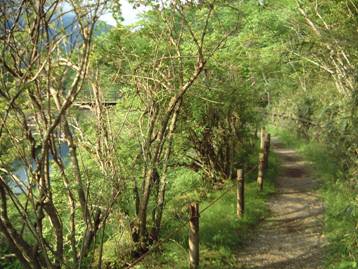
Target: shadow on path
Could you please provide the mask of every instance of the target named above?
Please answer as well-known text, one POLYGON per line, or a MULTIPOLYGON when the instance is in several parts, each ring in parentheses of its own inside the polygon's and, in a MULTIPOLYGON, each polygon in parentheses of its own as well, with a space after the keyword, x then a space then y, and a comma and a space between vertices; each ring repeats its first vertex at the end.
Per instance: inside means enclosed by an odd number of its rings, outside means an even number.
POLYGON ((273 140, 272 144, 272 148, 279 157, 281 164, 280 173, 276 181, 277 189, 276 193, 271 196, 268 202, 271 213, 270 217, 264 220, 256 229, 255 234, 238 252, 238 268, 243 269, 316 269, 323 268, 322 262, 323 256, 324 239, 322 235, 323 220, 323 205, 316 191, 318 184, 311 176, 309 164, 300 158, 295 151, 285 148, 284 145, 273 140))

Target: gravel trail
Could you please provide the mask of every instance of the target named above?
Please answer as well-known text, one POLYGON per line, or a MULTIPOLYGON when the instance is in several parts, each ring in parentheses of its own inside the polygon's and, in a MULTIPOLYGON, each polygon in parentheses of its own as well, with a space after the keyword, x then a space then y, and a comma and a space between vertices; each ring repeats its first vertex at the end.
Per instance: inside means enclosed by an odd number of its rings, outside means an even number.
POLYGON ((314 180, 310 171, 310 164, 304 161, 296 152, 273 140, 272 150, 277 154, 280 160, 280 172, 276 182, 277 191, 269 199, 268 204, 271 212, 270 216, 261 222, 255 231, 255 235, 242 247, 238 251, 238 268, 243 269, 322 269, 324 238, 322 234, 323 220, 323 205, 316 190, 319 184, 314 180))

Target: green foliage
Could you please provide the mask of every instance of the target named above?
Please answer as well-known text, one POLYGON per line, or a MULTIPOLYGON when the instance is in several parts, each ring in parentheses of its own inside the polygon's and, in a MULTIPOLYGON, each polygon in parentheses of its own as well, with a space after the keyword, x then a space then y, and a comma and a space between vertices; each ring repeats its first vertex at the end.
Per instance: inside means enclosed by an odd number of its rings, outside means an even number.
MULTIPOLYGON (((100 227, 86 265, 96 267, 100 257, 100 246, 103 239, 103 265, 113 269, 132 259, 135 247, 133 228, 138 222, 138 202, 144 195, 140 191, 150 169, 158 173, 158 178, 150 177, 147 226, 149 232, 154 228, 160 179, 164 181, 166 193, 160 238, 165 238, 176 230, 161 246, 159 251, 153 253, 137 268, 187 268, 187 204, 197 200, 203 209, 230 187, 237 167, 250 167, 257 162, 257 147, 254 133, 267 119, 265 113, 283 115, 284 119, 272 120, 299 134, 299 138, 292 136, 292 132, 272 129, 285 142, 296 147, 306 158, 314 163, 317 175, 324 182, 323 195, 326 205, 326 236, 330 243, 327 261, 331 268, 357 268, 358 230, 357 180, 358 176, 358 97, 356 71, 358 60, 357 49, 358 1, 267 1, 264 7, 257 6, 257 1, 217 1, 213 11, 208 1, 191 1, 176 8, 182 1, 175 1, 160 9, 156 1, 133 1, 136 6, 144 2, 151 7, 133 27, 119 26, 110 28, 104 23, 98 23, 90 55, 88 73, 76 100, 94 100, 94 88, 99 90, 99 100, 117 101, 117 105, 100 111, 84 112, 72 107, 65 112, 74 135, 81 177, 86 183, 86 194, 90 208, 111 209, 105 225, 100 227), (164 124, 170 103, 197 70, 200 60, 205 60, 205 67, 194 79, 188 91, 179 100, 178 116, 171 134, 169 125, 164 124), (115 190, 121 190, 111 205, 115 190), (222 39, 227 32, 231 32, 227 39, 222 39), (158 140, 161 134, 166 139, 158 140), (166 160, 164 152, 169 152, 166 160)), ((48 114, 37 132, 41 133, 58 113, 49 93, 42 89, 49 87, 68 89, 77 72, 71 68, 66 71, 57 58, 67 57, 66 53, 61 50, 43 66, 35 80, 39 102, 33 102, 34 84, 22 84, 1 69, 5 91, 1 90, 0 111, 12 109, 0 139, 0 166, 14 171, 14 163, 29 154, 28 134, 24 133, 17 109, 21 107, 24 117, 39 120, 44 108, 48 106, 48 114), (9 101, 18 91, 19 83, 24 93, 9 107, 9 101)), ((265 200, 273 190, 272 182, 268 182, 263 193, 257 193, 253 175, 249 176, 247 185, 246 215, 238 222, 235 212, 235 188, 201 215, 201 263, 203 268, 232 268, 236 266, 235 250, 250 234, 251 228, 267 214, 265 200)), ((51 197, 63 224, 65 260, 71 263, 70 215, 66 193, 70 190, 76 193, 75 170, 70 164, 64 168, 70 183, 65 185, 63 175, 51 160, 51 197)), ((74 215, 76 234, 76 248, 80 250, 86 227, 78 209, 74 215)), ((21 62, 32 62, 25 59, 16 59, 6 53, 4 61, 29 73, 30 78, 37 70, 27 70, 21 62)), ((42 235, 52 244, 54 231, 49 219, 44 218, 42 235)), ((9 214, 16 230, 21 229, 21 216, 11 207, 9 214)), ((117 21, 121 20, 120 1, 113 1, 112 10, 117 21)), ((275 178, 277 162, 271 155, 269 179, 275 178)), ((14 34, 16 44, 22 44, 26 31, 14 34)), ((63 132, 60 125, 52 134, 55 144, 62 139, 55 131, 63 132)), ((67 61, 79 62, 80 53, 73 53, 67 61)), ((26 228, 23 237, 30 242, 34 240, 26 228)), ((2 266, 6 268, 19 268, 15 261, 2 266)), ((8 246, 0 247, 0 254, 10 253, 8 246)), ((41 144, 42 136, 35 135, 34 143, 41 144)), ((41 51, 47 47, 42 45, 38 59, 46 59, 41 51)), ((176 112, 170 112, 168 123, 176 112)), ((37 14, 30 15, 33 20, 37 14)))
POLYGON ((172 193, 167 196, 169 200, 176 194, 185 193, 185 195, 177 195, 167 205, 167 213, 163 228, 163 239, 167 235, 171 235, 169 240, 166 240, 161 246, 160 251, 155 252, 148 257, 137 268, 188 268, 188 252, 187 205, 193 201, 200 201, 200 211, 210 205, 210 207, 201 214, 200 219, 200 265, 204 268, 232 268, 237 265, 236 252, 240 245, 251 236, 253 227, 268 214, 266 203, 267 196, 274 191, 273 181, 277 174, 278 163, 275 155, 271 154, 270 161, 270 168, 267 175, 268 179, 265 184, 264 190, 261 194, 257 190, 255 173, 247 174, 246 195, 246 212, 243 218, 238 220, 236 214, 236 187, 232 186, 234 182, 229 182, 219 190, 212 190, 208 192, 207 188, 203 189, 200 177, 194 175, 190 172, 182 172, 178 174, 180 180, 175 182, 175 187, 172 188, 172 193), (218 198, 222 193, 230 188, 230 190, 226 195, 212 205, 211 202, 218 198), (195 190, 188 191, 188 186, 195 186, 195 190))

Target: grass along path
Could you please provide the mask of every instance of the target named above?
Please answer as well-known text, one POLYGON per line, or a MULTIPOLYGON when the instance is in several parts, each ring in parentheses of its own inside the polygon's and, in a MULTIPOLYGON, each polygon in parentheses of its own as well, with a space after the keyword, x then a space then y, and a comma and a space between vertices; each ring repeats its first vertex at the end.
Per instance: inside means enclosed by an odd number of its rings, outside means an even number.
POLYGON ((268 202, 271 213, 270 217, 264 220, 258 227, 256 231, 256 236, 251 238, 239 251, 238 256, 238 268, 263 269, 277 269, 281 268, 290 269, 316 269, 323 268, 323 255, 324 237, 322 236, 323 230, 323 205, 317 191, 318 183, 313 177, 308 163, 301 159, 295 151, 287 148, 282 144, 273 140, 273 150, 277 155, 281 163, 281 167, 279 175, 276 180, 277 190, 270 198, 268 202))

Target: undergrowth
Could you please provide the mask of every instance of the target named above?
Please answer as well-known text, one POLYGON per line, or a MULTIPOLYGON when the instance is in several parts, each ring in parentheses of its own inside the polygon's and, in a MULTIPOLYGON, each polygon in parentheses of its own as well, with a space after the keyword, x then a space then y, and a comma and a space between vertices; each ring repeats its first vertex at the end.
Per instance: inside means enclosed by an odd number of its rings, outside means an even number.
POLYGON ((276 178, 277 170, 277 160, 275 155, 271 153, 269 163, 270 168, 267 172, 267 178, 270 180, 265 181, 264 192, 257 192, 256 177, 256 170, 246 176, 245 195, 245 216, 239 220, 236 215, 236 182, 229 182, 220 189, 211 191, 207 194, 207 189, 198 182, 199 178, 197 178, 191 174, 183 175, 176 180, 176 185, 171 187, 178 193, 184 190, 188 187, 188 183, 196 187, 195 191, 186 192, 181 196, 177 197, 167 204, 167 212, 172 212, 167 214, 163 222, 165 223, 162 233, 162 238, 166 239, 166 235, 170 235, 170 239, 165 241, 161 246, 160 249, 144 259, 146 260, 135 268, 188 268, 188 236, 187 205, 189 201, 200 201, 200 209, 204 209, 213 201, 223 194, 224 191, 230 189, 228 193, 201 214, 200 219, 200 268, 233 268, 237 266, 237 260, 236 255, 242 244, 250 235, 251 229, 262 219, 268 214, 268 209, 266 203, 268 195, 274 191, 272 179, 276 178), (201 187, 204 194, 201 192, 201 187))
POLYGON ((301 139, 286 130, 273 127, 270 130, 273 135, 279 137, 280 141, 284 143, 288 146, 293 147, 307 160, 311 162, 315 176, 322 182, 321 193, 325 208, 325 227, 324 231, 328 244, 326 251, 326 268, 331 269, 351 269, 358 268, 358 195, 357 190, 354 186, 352 187, 345 177, 345 172, 340 169, 338 156, 328 150, 324 145, 311 141, 301 139))

